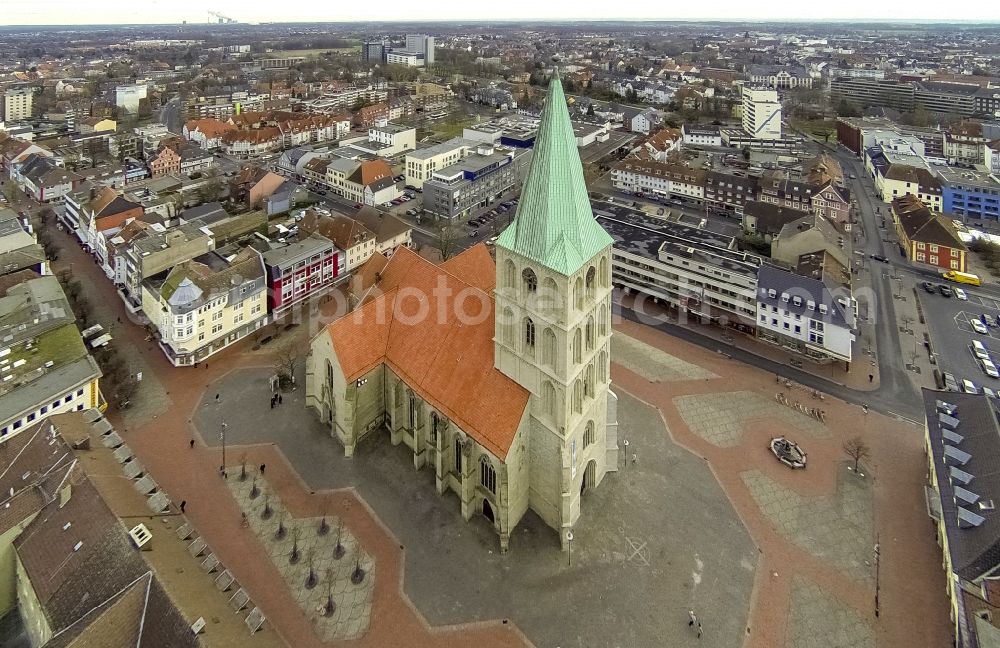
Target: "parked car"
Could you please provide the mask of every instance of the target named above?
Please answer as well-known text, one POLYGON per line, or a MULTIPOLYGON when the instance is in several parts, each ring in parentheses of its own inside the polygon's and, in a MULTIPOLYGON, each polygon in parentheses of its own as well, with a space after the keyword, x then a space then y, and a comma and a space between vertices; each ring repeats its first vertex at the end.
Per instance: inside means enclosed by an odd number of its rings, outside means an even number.
POLYGON ((883 263, 889 263, 889 260, 887 256, 871 253, 873 254, 869 254, 871 259, 879 261, 883 263))
POLYGON ((474 238, 478 236, 478 230, 473 230, 469 233, 469 237, 471 238, 474 238))
POLYGON ((938 288, 939 292, 946 298, 950 298, 952 295, 952 291, 950 287, 946 285, 940 284, 939 283, 938 288))
POLYGON ((983 393, 987 396, 991 398, 995 398, 997 397, 997 393, 993 390, 988 387, 983 386, 983 393))
POLYGON ((962 391, 968 394, 978 394, 979 390, 975 383, 967 379, 963 379, 962 384, 962 391))
POLYGON ((983 360, 981 359, 990 360, 991 359, 988 348, 979 340, 974 339, 970 345, 970 349, 974 356, 978 360, 983 360))
POLYGON ((970 323, 973 329, 977 334, 984 335, 988 335, 988 329, 980 320, 976 319, 970 319, 970 323))
POLYGON ((985 374, 990 377, 995 379, 1000 377, 1000 373, 995 365, 991 360, 987 359, 981 359, 979 362, 980 367, 985 374))
POLYGON ((982 322, 986 325, 990 327, 998 327, 998 322, 994 317, 987 313, 983 313, 980 318, 982 322))
POLYGON ((922 282, 922 286, 925 291, 930 294, 935 294, 935 287, 933 283, 928 281, 922 282))
POLYGON ((958 392, 960 389, 959 385, 954 375, 946 372, 942 374, 945 387, 946 390, 958 392))
POLYGON ((363 206, 362 203, 355 203, 354 207, 355 209, 359 209, 363 206))
POLYGON ((967 295, 963 289, 959 288, 955 288, 954 293, 956 298, 963 301, 967 301, 968 299, 967 295))

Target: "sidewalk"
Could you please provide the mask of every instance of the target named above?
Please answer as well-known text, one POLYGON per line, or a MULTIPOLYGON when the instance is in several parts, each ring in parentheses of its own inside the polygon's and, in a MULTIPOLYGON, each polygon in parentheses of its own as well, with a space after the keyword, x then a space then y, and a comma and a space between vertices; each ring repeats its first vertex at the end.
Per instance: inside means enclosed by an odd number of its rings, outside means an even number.
MULTIPOLYGON (((861 392, 873 391, 879 388, 879 372, 877 363, 873 364, 874 350, 871 356, 864 354, 863 340, 860 336, 856 343, 855 360, 847 372, 842 363, 818 364, 798 355, 734 330, 724 329, 716 325, 698 324, 692 316, 683 326, 711 341, 718 343, 718 351, 725 354, 727 347, 735 347, 765 359, 799 370, 835 384, 861 392)), ((658 318, 677 325, 677 309, 671 309, 663 304, 655 304, 651 300, 644 302, 644 312, 647 317, 658 318)), ((623 308, 631 307, 633 296, 622 296, 619 302, 623 308)), ((619 316, 613 316, 613 325, 618 326, 624 320, 619 316)))

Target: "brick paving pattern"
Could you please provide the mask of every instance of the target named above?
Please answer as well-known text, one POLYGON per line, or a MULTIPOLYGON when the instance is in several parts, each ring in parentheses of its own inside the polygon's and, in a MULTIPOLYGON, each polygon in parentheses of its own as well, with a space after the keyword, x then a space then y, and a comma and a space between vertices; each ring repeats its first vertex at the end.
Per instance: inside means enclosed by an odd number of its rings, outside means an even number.
POLYGON ((266 480, 252 474, 257 470, 247 470, 246 479, 241 479, 242 468, 231 470, 227 481, 240 509, 247 514, 248 527, 264 545, 266 552, 288 585, 296 602, 310 618, 321 637, 328 641, 360 638, 368 630, 371 612, 376 565, 342 519, 317 517, 300 518, 292 516, 283 505, 279 495, 270 488, 266 480), (332 612, 327 611, 328 596, 335 603, 332 612))
POLYGON ((775 420, 816 437, 830 436, 825 425, 806 415, 784 406, 757 393, 749 391, 740 391, 680 396, 673 399, 674 405, 691 431, 715 446, 726 448, 738 446, 742 442, 746 422, 755 419, 770 421, 775 420))
MULTIPOLYGON (((921 427, 875 414, 864 415, 858 406, 829 397, 822 401, 802 386, 778 384, 775 376, 631 322, 615 321, 615 337, 627 335, 713 373, 721 378, 659 385, 615 361, 611 369, 616 393, 629 393, 659 409, 675 442, 706 460, 760 550, 745 646, 761 648, 944 646, 951 644, 940 552, 921 497, 926 474, 921 427), (793 471, 779 463, 769 451, 769 439, 780 434, 793 438, 809 454, 807 469, 793 471), (863 463, 865 479, 849 472, 843 442, 858 435, 871 448, 871 458, 863 463), (874 583, 871 562, 875 533, 881 538, 881 616, 874 617, 874 583), (825 410, 825 424, 791 407, 795 404, 825 410), (774 395, 784 393, 789 406, 778 403, 774 395)), ((706 631, 702 645, 724 645, 712 634, 714 619, 710 613, 698 613, 706 631)), ((682 646, 688 638, 686 620, 680 620, 674 632, 682 646)))
POLYGON ((876 644, 871 622, 853 609, 825 592, 822 586, 797 576, 793 580, 785 643, 785 648, 875 648, 876 644))
POLYGON ((687 362, 643 342, 627 336, 612 336, 611 353, 615 363, 621 365, 651 381, 667 382, 672 381, 699 380, 718 378, 715 374, 697 365, 687 362))
POLYGON ((845 463, 838 472, 836 492, 824 495, 805 496, 758 470, 741 472, 741 478, 763 514, 779 532, 800 547, 818 558, 829 561, 853 577, 864 580, 873 578, 873 570, 870 563, 875 542, 872 503, 871 480, 862 478, 848 471, 845 463))

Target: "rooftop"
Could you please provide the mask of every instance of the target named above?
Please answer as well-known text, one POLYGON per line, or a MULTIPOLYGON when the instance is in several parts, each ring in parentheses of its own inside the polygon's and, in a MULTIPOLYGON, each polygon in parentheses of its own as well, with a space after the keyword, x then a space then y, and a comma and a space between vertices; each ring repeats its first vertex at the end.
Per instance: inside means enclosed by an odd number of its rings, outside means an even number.
POLYGON ((424 148, 419 148, 406 154, 406 158, 417 160, 424 160, 456 150, 463 147, 474 149, 478 144, 477 142, 460 137, 455 137, 447 141, 424 148))
POLYGON ((973 581, 1000 564, 1000 518, 993 505, 1000 500, 1000 473, 996 469, 997 458, 1000 454, 1000 426, 997 419, 996 401, 984 395, 936 391, 924 389, 922 393, 932 469, 935 473, 940 497, 937 503, 944 523, 953 570, 966 580, 973 581), (954 410, 943 405, 954 405, 954 410))

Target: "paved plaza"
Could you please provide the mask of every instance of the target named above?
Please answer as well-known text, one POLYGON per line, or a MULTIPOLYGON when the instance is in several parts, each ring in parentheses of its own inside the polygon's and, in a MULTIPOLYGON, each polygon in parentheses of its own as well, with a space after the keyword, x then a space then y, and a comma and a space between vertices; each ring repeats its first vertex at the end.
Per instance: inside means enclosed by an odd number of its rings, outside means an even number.
POLYGON ((617 335, 612 337, 611 354, 615 363, 623 365, 652 382, 699 380, 718 378, 715 374, 695 364, 687 362, 634 338, 627 336, 617 335))
POLYGON ((876 644, 871 621, 826 592, 820 585, 801 577, 795 577, 792 584, 791 601, 786 632, 785 648, 875 648, 876 644))
POLYGON ((747 422, 756 420, 765 421, 770 425, 786 425, 797 431, 806 432, 813 436, 830 436, 823 423, 790 408, 779 405, 772 399, 758 393, 749 391, 739 391, 679 396, 674 399, 674 405, 691 431, 717 447, 735 447, 741 443, 747 422))
POLYGON ((687 632, 687 610, 693 607, 711 628, 699 645, 739 646, 744 637, 758 552, 703 460, 672 444, 657 411, 625 395, 620 396, 620 428, 638 457, 587 495, 580 525, 575 528, 572 556, 560 551, 557 535, 530 512, 513 533, 509 553, 500 556, 496 534, 482 516, 463 521, 455 495, 437 496, 431 470, 414 471, 411 452, 404 446, 392 447, 387 434, 376 434, 359 445, 353 458, 344 458, 342 448, 303 405, 301 389, 285 394, 281 405, 271 411, 267 394, 268 369, 237 370, 214 384, 194 420, 206 441, 216 445, 223 420, 227 423, 227 443, 238 445, 274 442, 312 491, 352 487, 405 547, 405 591, 432 626, 508 618, 538 646, 651 646, 667 636, 676 637, 671 646, 698 645, 697 636, 687 632))
POLYGON ((872 482, 849 471, 846 463, 839 467, 836 491, 828 494, 811 496, 802 494, 758 470, 752 470, 741 473, 741 478, 763 515, 779 533, 812 555, 831 563, 858 580, 872 579, 875 575, 871 563, 875 540, 872 504, 872 482))
POLYGON ((367 632, 370 620, 375 576, 375 563, 344 521, 334 516, 297 517, 288 511, 277 493, 260 474, 256 466, 241 466, 228 472, 227 482, 240 509, 246 516, 246 524, 266 548, 266 553, 283 577, 297 603, 310 618, 321 637, 328 641, 360 638, 367 632))

